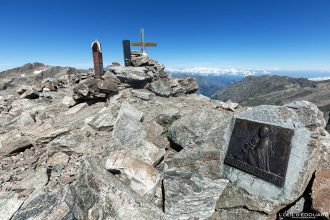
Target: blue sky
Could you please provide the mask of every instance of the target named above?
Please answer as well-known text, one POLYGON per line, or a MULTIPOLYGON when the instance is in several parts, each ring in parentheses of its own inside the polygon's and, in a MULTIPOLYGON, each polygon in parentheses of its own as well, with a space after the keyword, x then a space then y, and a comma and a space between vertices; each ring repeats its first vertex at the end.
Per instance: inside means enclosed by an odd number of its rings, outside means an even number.
POLYGON ((38 61, 48 64, 74 66, 85 68, 92 67, 90 43, 97 38, 102 42, 104 63, 109 64, 113 61, 123 62, 122 53, 122 39, 139 40, 139 28, 144 26, 146 40, 158 42, 158 47, 148 49, 149 55, 157 59, 168 67, 210 67, 279 70, 305 70, 330 71, 330 0, 171 0, 156 1, 148 0, 111 0, 107 1, 67 0, 0 0, 0 70, 6 69, 29 62, 38 61))

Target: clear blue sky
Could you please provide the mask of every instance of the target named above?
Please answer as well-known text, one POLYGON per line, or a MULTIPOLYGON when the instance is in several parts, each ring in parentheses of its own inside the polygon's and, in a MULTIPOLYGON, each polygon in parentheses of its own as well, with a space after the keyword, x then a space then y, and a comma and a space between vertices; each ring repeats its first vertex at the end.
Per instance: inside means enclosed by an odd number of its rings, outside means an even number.
POLYGON ((65 0, 0 0, 0 69, 5 69, 33 61, 38 61, 50 64, 77 66, 82 68, 91 67, 92 61, 90 44, 96 38, 101 41, 103 49, 104 63, 108 64, 114 61, 122 62, 122 39, 139 40, 139 27, 145 27, 146 40, 158 42, 158 48, 149 48, 148 53, 169 67, 208 66, 230 67, 256 69, 302 70, 325 70, 330 71, 330 0, 171 0, 154 1, 150 0, 111 0, 107 1, 65 0))

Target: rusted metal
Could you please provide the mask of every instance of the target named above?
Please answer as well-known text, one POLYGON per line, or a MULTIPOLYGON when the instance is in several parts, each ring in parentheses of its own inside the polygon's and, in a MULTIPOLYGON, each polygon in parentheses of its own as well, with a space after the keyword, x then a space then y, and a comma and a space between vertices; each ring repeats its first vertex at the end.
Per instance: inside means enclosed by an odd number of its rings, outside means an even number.
POLYGON ((291 147, 291 141, 294 131, 291 129, 285 128, 278 126, 237 118, 234 127, 231 137, 226 157, 224 162, 227 164, 242 170, 276 185, 282 187, 284 184, 287 168, 291 147))
POLYGON ((100 79, 103 74, 103 62, 102 53, 101 44, 97 40, 93 42, 91 48, 92 46, 92 50, 93 58, 94 68, 95 78, 100 79))
POLYGON ((135 46, 140 46, 141 48, 141 54, 144 55, 146 54, 145 49, 146 46, 155 46, 153 47, 157 46, 157 43, 151 42, 145 42, 144 37, 144 30, 142 27, 140 30, 140 42, 132 42, 132 44, 130 45, 135 46))
POLYGON ((131 66, 131 55, 130 40, 123 40, 123 46, 124 60, 125 66, 131 66))

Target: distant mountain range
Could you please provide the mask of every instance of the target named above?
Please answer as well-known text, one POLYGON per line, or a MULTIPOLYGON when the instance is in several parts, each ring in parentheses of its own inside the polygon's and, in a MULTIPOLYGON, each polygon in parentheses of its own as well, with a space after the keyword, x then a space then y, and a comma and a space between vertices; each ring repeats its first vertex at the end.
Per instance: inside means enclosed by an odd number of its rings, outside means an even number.
POLYGON ((273 105, 280 105, 297 100, 304 100, 309 101, 317 105, 320 110, 324 112, 325 117, 328 122, 328 130, 330 130, 329 120, 330 110, 330 80, 316 81, 309 80, 305 78, 295 78, 284 76, 247 76, 242 80, 227 86, 212 95, 211 98, 222 100, 231 100, 245 106, 254 106, 266 104, 273 105))
MULTIPOLYGON (((326 120, 330 123, 330 79, 329 73, 313 72, 304 72, 300 73, 296 72, 290 72, 290 75, 297 76, 303 76, 311 78, 304 78, 284 76, 285 72, 276 72, 280 75, 261 75, 263 71, 247 71, 234 69, 230 70, 211 69, 182 69, 181 71, 170 73, 175 77, 181 77, 192 76, 196 78, 199 85, 199 92, 202 94, 215 99, 224 100, 222 101, 230 100, 244 106, 254 106, 266 104, 273 105, 282 105, 297 100, 305 100, 310 101, 317 105, 324 113, 326 120), (185 72, 190 70, 194 70, 196 72, 185 72)), ((330 131, 330 124, 327 126, 330 131)))

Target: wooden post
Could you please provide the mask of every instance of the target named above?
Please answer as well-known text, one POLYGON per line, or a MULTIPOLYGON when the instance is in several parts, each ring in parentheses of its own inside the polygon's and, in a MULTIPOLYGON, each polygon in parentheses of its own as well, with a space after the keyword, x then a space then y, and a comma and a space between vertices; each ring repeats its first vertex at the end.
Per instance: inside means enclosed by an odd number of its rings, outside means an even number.
POLYGON ((93 58, 94 68, 95 78, 100 79, 103 74, 103 60, 102 55, 101 44, 97 40, 93 42, 91 48, 92 46, 92 50, 93 58))

